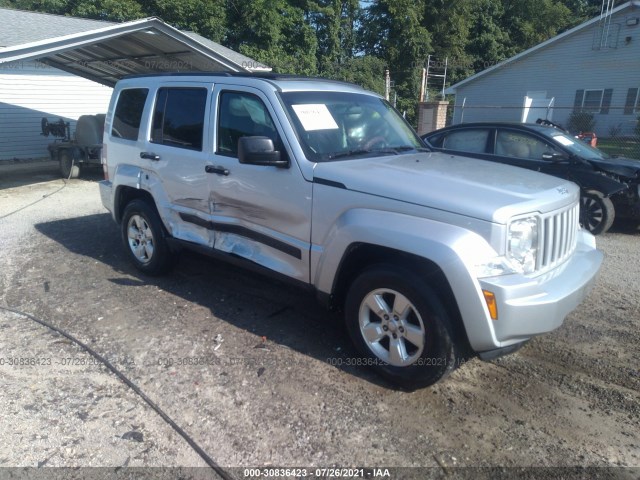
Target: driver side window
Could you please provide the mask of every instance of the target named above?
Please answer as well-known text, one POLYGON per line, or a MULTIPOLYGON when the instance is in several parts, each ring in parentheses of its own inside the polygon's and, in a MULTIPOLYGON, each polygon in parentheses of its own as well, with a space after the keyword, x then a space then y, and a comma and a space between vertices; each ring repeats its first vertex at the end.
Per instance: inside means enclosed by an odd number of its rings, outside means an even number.
POLYGON ((216 153, 221 155, 237 157, 239 138, 247 136, 264 136, 272 139, 277 150, 281 150, 278 134, 273 121, 266 107, 260 98, 252 94, 241 92, 228 92, 220 93, 219 102, 217 128, 217 138, 216 153))
POLYGON ((497 133, 495 153, 498 155, 535 160, 543 160, 543 155, 547 154, 551 155, 555 153, 562 153, 552 145, 526 133, 501 130, 497 133))

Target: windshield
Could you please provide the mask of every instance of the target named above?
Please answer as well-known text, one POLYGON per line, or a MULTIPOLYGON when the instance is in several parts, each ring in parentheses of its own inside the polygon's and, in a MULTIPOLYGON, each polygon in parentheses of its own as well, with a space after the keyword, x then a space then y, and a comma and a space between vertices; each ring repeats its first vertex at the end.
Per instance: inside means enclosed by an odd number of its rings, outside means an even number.
POLYGON ((307 158, 314 161, 326 161, 373 155, 396 154, 420 150, 428 150, 406 121, 385 101, 372 95, 338 92, 290 92, 281 94, 307 158))
POLYGON ((552 134, 552 135, 555 140, 562 145, 573 154, 588 160, 601 160, 610 158, 607 154, 597 149, 578 139, 560 132, 552 134))

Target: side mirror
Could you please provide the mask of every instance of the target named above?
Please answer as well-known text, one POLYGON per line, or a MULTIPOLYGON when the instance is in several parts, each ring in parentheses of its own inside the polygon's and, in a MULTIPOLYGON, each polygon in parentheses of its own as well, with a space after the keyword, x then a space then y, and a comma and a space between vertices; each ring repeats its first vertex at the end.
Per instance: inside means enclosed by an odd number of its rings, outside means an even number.
POLYGON ((569 159, 565 154, 556 152, 554 153, 548 152, 546 152, 542 154, 542 159, 554 162, 565 162, 569 161, 569 159))
POLYGON ((241 137, 238 141, 238 158, 240 163, 267 166, 275 166, 281 168, 287 168, 289 165, 289 160, 283 159, 280 151, 275 150, 273 140, 267 137, 257 136, 241 137))

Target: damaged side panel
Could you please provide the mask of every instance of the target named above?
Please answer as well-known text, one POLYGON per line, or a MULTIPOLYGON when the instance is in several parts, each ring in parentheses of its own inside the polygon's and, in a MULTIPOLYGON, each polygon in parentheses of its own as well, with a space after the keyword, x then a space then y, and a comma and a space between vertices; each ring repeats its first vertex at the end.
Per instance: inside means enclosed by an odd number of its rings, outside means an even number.
POLYGON ((307 275, 306 269, 296 268, 301 263, 292 263, 290 255, 276 248, 263 244, 251 239, 233 233, 215 232, 215 241, 216 249, 228 253, 235 255, 254 262, 269 269, 276 271, 299 280, 306 281, 307 275))
POLYGON ((167 190, 156 174, 150 173, 143 176, 142 188, 151 192, 156 201, 156 206, 166 228, 173 237, 213 248, 214 240, 211 230, 205 225, 209 220, 208 202, 205 196, 201 199, 191 197, 174 199, 167 197, 167 190), (186 222, 183 218, 184 214, 201 220, 193 222, 186 222))

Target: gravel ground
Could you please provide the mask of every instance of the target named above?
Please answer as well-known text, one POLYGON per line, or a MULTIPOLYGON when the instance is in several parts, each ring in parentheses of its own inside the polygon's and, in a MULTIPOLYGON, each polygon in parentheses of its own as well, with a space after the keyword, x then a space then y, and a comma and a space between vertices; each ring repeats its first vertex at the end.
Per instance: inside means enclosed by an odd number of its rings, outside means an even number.
MULTIPOLYGON (((559 476, 558 467, 616 467, 595 471, 603 478, 640 478, 640 304, 638 234, 631 226, 619 225, 597 241, 607 256, 595 289, 558 331, 531 341, 516 354, 491 362, 471 360, 438 385, 409 393, 396 390, 365 368, 346 364, 353 354, 340 318, 321 309, 309 295, 279 283, 194 254, 184 253, 174 273, 162 278, 142 277, 127 263, 117 227, 100 204, 96 177, 64 182, 49 174, 0 177, 0 305, 26 312, 67 331, 108 359, 196 441, 215 461, 242 479, 245 467, 419 467, 423 470, 392 470, 390 478, 447 478, 467 472, 471 478, 485 471, 458 467, 505 467, 508 475, 522 474, 515 467, 539 467, 536 478, 559 476)), ((167 470, 167 478, 207 476, 206 463, 155 411, 105 367, 68 340, 21 315, 0 311, 0 467, 107 467, 111 475, 137 467, 185 467, 186 471, 167 470)), ((74 471, 43 470, 49 479, 57 471, 64 479, 74 471)), ((0 476, 15 473, 14 469, 0 469, 0 476)), ((156 469, 150 478, 162 477, 156 469)))

